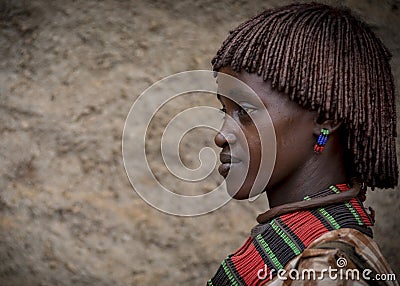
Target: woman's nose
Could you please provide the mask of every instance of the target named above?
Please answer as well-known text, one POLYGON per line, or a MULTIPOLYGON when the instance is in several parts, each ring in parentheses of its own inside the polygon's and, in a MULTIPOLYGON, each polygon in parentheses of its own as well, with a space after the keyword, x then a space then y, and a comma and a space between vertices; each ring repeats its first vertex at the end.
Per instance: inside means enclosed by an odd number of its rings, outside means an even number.
POLYGON ((214 141, 217 146, 221 148, 224 148, 226 144, 231 145, 235 143, 236 141, 236 137, 233 133, 229 132, 224 132, 223 128, 220 132, 218 132, 214 139, 214 141))

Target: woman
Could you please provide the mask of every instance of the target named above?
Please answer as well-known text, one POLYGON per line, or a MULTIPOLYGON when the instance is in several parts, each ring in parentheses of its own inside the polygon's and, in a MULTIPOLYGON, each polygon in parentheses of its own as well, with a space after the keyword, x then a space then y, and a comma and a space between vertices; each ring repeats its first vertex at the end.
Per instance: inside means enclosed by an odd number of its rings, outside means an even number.
MULTIPOLYGON (((219 75, 226 74, 246 83, 257 95, 268 111, 275 129, 277 150, 274 169, 265 189, 271 209, 257 217, 258 223, 243 246, 224 260, 214 277, 208 281, 208 285, 300 285, 308 283, 326 285, 398 285, 394 278, 391 270, 372 238, 373 215, 365 210, 363 204, 366 188, 392 188, 397 185, 398 171, 395 146, 396 124, 394 85, 389 60, 391 55, 369 27, 355 18, 348 10, 314 4, 296 4, 266 11, 240 25, 230 33, 212 61, 213 68, 219 75)), ((249 198, 260 164, 260 140, 253 120, 259 110, 222 94, 218 96, 226 115, 224 125, 215 138, 216 144, 222 149, 220 173, 225 177, 241 164, 240 156, 247 147, 249 156, 247 176, 233 197, 239 199, 249 198), (240 139, 239 133, 244 134, 245 140, 240 139)), ((219 89, 229 93, 229 87, 218 81, 219 89)))

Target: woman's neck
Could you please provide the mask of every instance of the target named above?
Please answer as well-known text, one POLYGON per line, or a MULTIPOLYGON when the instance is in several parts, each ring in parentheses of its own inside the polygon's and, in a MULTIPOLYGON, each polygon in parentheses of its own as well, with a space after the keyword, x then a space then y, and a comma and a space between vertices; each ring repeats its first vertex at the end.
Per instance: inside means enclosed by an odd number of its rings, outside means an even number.
MULTIPOLYGON (((305 196, 314 194, 328 187, 333 184, 343 183, 347 183, 346 169, 344 163, 343 151, 337 147, 335 148, 325 149, 323 154, 314 154, 304 165, 299 168, 288 178, 281 180, 281 182, 273 186, 267 190, 267 195, 270 207, 274 207, 285 204, 303 200, 305 196)), ((336 146, 342 146, 338 144, 333 144, 336 146)))

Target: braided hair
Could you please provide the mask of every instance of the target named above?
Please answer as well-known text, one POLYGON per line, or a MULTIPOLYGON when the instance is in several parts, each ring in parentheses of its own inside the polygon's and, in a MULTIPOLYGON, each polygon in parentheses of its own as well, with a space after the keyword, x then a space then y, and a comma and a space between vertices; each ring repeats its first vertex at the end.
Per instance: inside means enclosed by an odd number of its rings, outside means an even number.
POLYGON ((230 33, 212 61, 214 72, 227 65, 237 72, 244 70, 249 73, 256 73, 265 80, 270 80, 273 88, 288 95, 290 99, 305 108, 317 112, 321 120, 330 119, 336 122, 341 121, 345 134, 346 157, 350 158, 351 172, 372 188, 392 188, 398 184, 398 170, 396 154, 396 114, 394 81, 389 62, 391 55, 388 50, 368 26, 354 17, 348 9, 327 6, 323 4, 310 3, 308 4, 294 4, 265 11, 240 25, 230 33))

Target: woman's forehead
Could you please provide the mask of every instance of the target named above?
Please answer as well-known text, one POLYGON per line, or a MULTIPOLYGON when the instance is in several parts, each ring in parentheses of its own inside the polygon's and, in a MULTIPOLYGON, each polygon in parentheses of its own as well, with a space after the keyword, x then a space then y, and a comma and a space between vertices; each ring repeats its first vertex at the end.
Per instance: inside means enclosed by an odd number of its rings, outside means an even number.
POLYGON ((264 81, 262 77, 254 73, 248 73, 244 71, 240 72, 233 71, 230 67, 220 69, 217 75, 218 97, 223 96, 235 101, 260 102, 260 100, 265 103, 266 98, 278 92, 271 88, 271 83, 268 81, 264 81))
POLYGON ((258 94, 250 87, 245 83, 237 79, 230 78, 226 80, 221 80, 218 84, 218 89, 217 98, 220 100, 224 99, 228 99, 233 101, 239 104, 241 102, 250 102, 254 104, 254 105, 261 104, 260 98, 258 94))

